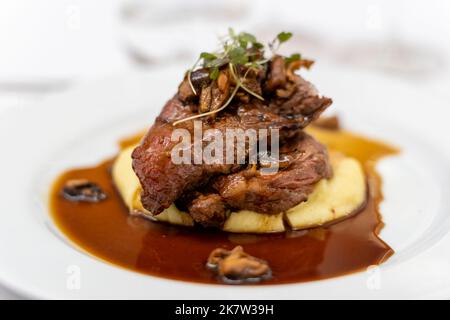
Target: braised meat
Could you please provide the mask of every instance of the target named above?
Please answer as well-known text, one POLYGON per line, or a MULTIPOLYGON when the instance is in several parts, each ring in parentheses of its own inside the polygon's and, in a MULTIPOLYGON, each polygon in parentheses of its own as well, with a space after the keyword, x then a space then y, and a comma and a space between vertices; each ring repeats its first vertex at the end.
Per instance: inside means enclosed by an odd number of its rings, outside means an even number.
POLYGON ((228 206, 235 210, 245 209, 268 214, 276 214, 289 209, 301 202, 305 201, 316 183, 322 179, 331 177, 331 168, 328 161, 328 155, 325 147, 306 134, 302 134, 286 144, 279 157, 288 163, 285 168, 281 168, 277 174, 261 175, 260 171, 250 168, 231 174, 218 177, 213 183, 214 187, 228 206))
POLYGON ((302 132, 282 146, 280 153, 280 161, 284 162, 280 166, 278 174, 262 175, 260 171, 251 166, 236 173, 216 177, 211 180, 206 194, 196 192, 181 200, 195 221, 205 226, 220 227, 225 221, 227 212, 243 210, 249 210, 269 214, 276 214, 285 211, 306 200, 317 182, 322 179, 331 177, 332 173, 326 148, 308 135, 302 132))
POLYGON ((200 224, 204 226, 213 227, 218 227, 222 226, 227 217, 228 210, 226 203, 220 195, 215 193, 203 194, 199 192, 196 192, 192 199, 187 203, 187 209, 190 214, 195 221, 200 224))
MULTIPOLYGON (((204 113, 208 115, 198 119, 202 124, 202 130, 216 129, 224 133, 228 129, 279 129, 281 144, 299 135, 304 127, 317 118, 332 103, 331 99, 320 96, 315 88, 308 82, 299 76, 292 73, 292 66, 285 64, 283 58, 276 56, 268 63, 267 72, 255 72, 242 66, 236 69, 241 79, 241 84, 234 80, 227 69, 220 69, 218 77, 214 80, 207 76, 205 69, 200 69, 185 77, 176 95, 167 102, 161 113, 140 144, 133 152, 133 168, 141 183, 143 190, 141 197, 143 206, 155 215, 160 213, 185 194, 201 189, 213 181, 216 187, 214 195, 203 195, 188 204, 188 208, 195 220, 205 225, 216 225, 222 221, 226 211, 230 208, 246 208, 261 212, 272 213, 304 201, 311 186, 320 179, 329 175, 326 153, 322 146, 306 135, 292 150, 289 156, 293 161, 288 169, 266 179, 261 177, 243 178, 249 173, 245 163, 226 164, 222 163, 190 163, 174 164, 171 151, 179 141, 172 141, 171 137, 175 129, 184 129, 193 136, 195 123, 191 120, 180 122, 181 120, 204 113), (226 108, 217 113, 211 112, 226 104, 226 108), (234 184, 245 189, 233 190, 234 184), (242 90, 239 85, 245 86, 246 90, 242 90), (244 179, 243 184, 239 184, 240 179, 244 179)), ((188 148, 194 153, 194 140, 188 148)))
MULTIPOLYGON (((212 176, 219 174, 227 174, 238 170, 242 165, 238 164, 228 164, 224 163, 212 164, 199 164, 191 163, 177 164, 172 161, 171 154, 172 148, 180 142, 171 140, 173 129, 186 129, 194 137, 194 127, 192 121, 184 122, 174 128, 172 122, 192 114, 190 106, 182 103, 177 96, 168 102, 153 126, 144 138, 140 146, 135 149, 132 155, 133 161, 133 168, 139 178, 143 188, 142 201, 144 207, 154 214, 158 214, 168 207, 185 192, 192 190, 205 183, 212 176)), ((277 115, 257 100, 250 104, 236 106, 232 112, 225 112, 212 122, 203 121, 203 130, 212 129, 217 129, 223 132, 228 129, 263 129, 268 128, 279 129, 281 137, 288 137, 296 130, 303 127, 304 123, 277 115)), ((194 155, 194 140, 189 148, 194 155)))

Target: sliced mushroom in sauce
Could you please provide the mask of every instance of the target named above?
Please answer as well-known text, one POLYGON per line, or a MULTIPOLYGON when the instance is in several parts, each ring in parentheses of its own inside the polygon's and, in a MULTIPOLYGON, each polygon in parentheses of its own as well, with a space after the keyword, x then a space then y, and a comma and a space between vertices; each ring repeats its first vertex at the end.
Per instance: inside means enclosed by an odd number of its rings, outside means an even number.
POLYGON ((105 200, 107 197, 106 193, 96 184, 87 180, 83 179, 77 179, 75 180, 68 180, 65 184, 62 190, 62 194, 65 199, 74 202, 85 202, 96 203, 105 200))
POLYGON ((271 269, 266 261, 252 256, 245 252, 241 246, 236 246, 233 250, 227 250, 222 248, 218 248, 212 251, 208 258, 207 264, 207 268, 213 271, 217 274, 219 280, 227 284, 237 284, 258 282, 270 279, 272 275, 271 269))

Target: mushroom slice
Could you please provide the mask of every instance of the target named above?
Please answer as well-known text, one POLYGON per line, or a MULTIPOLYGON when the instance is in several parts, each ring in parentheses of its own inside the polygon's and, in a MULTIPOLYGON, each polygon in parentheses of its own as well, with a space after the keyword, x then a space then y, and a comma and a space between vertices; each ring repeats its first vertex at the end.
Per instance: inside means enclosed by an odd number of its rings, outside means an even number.
POLYGON ((212 98, 212 90, 211 86, 207 86, 202 88, 200 96, 199 107, 200 112, 203 113, 210 111, 210 107, 212 98))
POLYGON ((230 251, 222 248, 218 248, 212 251, 208 258, 207 267, 217 273, 220 280, 228 284, 239 284, 247 282, 258 282, 272 278, 272 273, 267 261, 254 257, 245 252, 241 246, 237 246, 230 251))
POLYGON ((64 198, 70 201, 77 202, 89 202, 94 203, 102 201, 106 199, 107 197, 103 190, 96 184, 87 180, 83 179, 77 179, 73 180, 68 180, 62 190, 62 194, 64 198))
POLYGON ((287 66, 286 70, 286 74, 287 78, 291 81, 295 81, 296 77, 294 72, 300 68, 303 67, 307 69, 309 69, 314 63, 314 61, 312 60, 304 59, 300 59, 292 62, 287 66))

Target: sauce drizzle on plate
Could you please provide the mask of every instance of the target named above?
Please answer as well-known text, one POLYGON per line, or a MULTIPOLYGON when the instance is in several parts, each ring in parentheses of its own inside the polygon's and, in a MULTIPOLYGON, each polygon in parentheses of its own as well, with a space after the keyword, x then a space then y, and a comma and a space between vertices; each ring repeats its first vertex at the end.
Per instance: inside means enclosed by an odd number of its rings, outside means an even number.
MULTIPOLYGON (((62 174, 53 185, 50 197, 51 213, 56 224, 72 242, 86 252, 112 264, 145 274, 179 280, 206 283, 220 283, 205 266, 206 259, 213 249, 220 247, 230 250, 238 245, 242 245, 249 254, 268 261, 273 272, 272 279, 258 284, 276 284, 302 282, 328 278, 363 270, 369 266, 382 263, 393 254, 393 250, 377 236, 383 226, 379 210, 379 205, 383 198, 381 190, 381 179, 375 169, 377 161, 383 157, 396 154, 397 150, 391 146, 353 134, 343 130, 331 131, 311 127, 307 131, 331 149, 339 151, 357 159, 362 163, 366 171, 368 186, 368 197, 366 206, 358 213, 342 221, 328 226, 299 231, 291 231, 281 234, 232 234, 214 230, 172 226, 147 220, 143 218, 129 215, 127 210, 114 186, 110 173, 113 160, 108 160, 94 167, 70 170, 62 174), (99 203, 76 203, 65 200, 60 193, 66 181, 74 179, 86 179, 99 185, 109 197, 104 201, 99 203)), ((136 142, 138 138, 131 138, 121 142, 121 147, 136 142)))

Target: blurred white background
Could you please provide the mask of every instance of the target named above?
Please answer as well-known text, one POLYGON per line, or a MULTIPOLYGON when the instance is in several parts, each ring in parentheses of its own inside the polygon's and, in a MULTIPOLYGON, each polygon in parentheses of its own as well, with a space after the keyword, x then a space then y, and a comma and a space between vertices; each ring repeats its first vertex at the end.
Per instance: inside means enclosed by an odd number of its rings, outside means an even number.
MULTIPOLYGON (((389 77, 396 77, 410 84, 412 89, 422 88, 450 97, 448 90, 450 57, 450 0, 413 1, 409 0, 343 0, 339 1, 231 0, 215 1, 195 0, 1 0, 0 6, 0 115, 8 109, 28 105, 69 89, 78 83, 144 68, 150 70, 155 66, 179 63, 190 66, 200 51, 214 49, 219 35, 226 33, 228 27, 251 32, 268 41, 281 30, 294 32, 295 37, 285 49, 299 50, 306 56, 328 63, 355 68, 389 77)), ((0 298, 13 298, 18 296, 0 287, 0 298)))
POLYGON ((418 1, 394 0, 290 1, 248 0, 209 1, 205 0, 95 0, 2 0, 0 4, 0 89, 27 89, 44 90, 60 89, 74 82, 128 70, 139 64, 149 65, 178 62, 191 63, 198 51, 215 46, 217 36, 226 32, 228 26, 248 30, 268 40, 280 29, 293 31, 296 36, 292 46, 300 47, 303 52, 314 57, 371 69, 375 71, 421 77, 446 72, 449 57, 450 43, 448 36, 450 29, 450 2, 445 0, 418 1))

